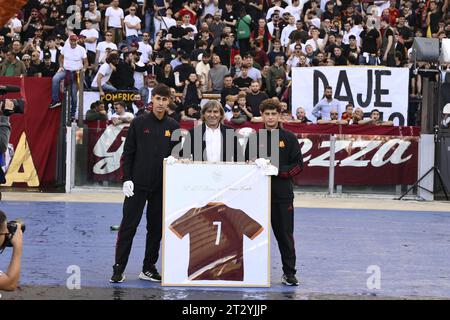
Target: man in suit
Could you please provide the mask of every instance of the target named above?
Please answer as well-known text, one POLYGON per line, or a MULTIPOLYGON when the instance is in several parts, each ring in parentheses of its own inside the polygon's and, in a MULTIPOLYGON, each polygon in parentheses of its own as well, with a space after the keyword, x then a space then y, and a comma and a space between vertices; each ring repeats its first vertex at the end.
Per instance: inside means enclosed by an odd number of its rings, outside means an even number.
POLYGON ((185 141, 182 154, 184 158, 190 158, 194 161, 221 162, 240 161, 244 161, 242 149, 237 139, 234 129, 222 124, 225 115, 221 103, 215 100, 211 100, 203 106, 201 112, 202 124, 191 129, 185 141))

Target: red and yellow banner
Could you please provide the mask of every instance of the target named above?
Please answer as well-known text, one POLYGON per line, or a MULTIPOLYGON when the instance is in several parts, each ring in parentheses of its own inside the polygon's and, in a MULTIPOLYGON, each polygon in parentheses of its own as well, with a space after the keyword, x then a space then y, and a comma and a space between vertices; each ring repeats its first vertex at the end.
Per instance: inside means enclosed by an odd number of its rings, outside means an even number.
POLYGON ((56 175, 56 151, 58 131, 60 120, 61 108, 51 109, 48 108, 51 101, 51 78, 17 77, 0 77, 0 85, 12 85, 21 87, 21 93, 11 93, 1 98, 21 98, 25 100, 25 114, 15 114, 10 117, 11 127, 11 135, 10 142, 13 146, 14 151, 14 155, 8 164, 8 169, 6 172, 6 184, 3 186, 26 187, 49 187, 54 186, 56 175))

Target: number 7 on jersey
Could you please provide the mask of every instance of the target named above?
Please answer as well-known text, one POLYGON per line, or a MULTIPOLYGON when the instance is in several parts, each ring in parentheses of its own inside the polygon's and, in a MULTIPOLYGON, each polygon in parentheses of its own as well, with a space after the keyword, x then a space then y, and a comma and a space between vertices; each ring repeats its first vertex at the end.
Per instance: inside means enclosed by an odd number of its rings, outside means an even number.
POLYGON ((213 225, 217 225, 217 234, 216 238, 215 245, 219 245, 220 241, 221 233, 221 221, 213 221, 213 225))

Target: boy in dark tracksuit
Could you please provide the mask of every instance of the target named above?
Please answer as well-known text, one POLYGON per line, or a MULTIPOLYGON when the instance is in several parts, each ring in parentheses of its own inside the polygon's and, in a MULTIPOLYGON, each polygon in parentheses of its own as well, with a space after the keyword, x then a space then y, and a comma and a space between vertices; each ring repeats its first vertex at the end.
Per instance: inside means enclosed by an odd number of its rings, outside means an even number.
MULTIPOLYGON (((282 283, 286 285, 298 285, 298 281, 295 276, 296 272, 295 266, 296 262, 295 246, 293 234, 294 224, 294 211, 293 202, 294 198, 292 178, 302 170, 303 164, 301 149, 297 139, 294 134, 285 130, 279 126, 279 122, 280 109, 279 104, 271 99, 268 99, 261 102, 260 109, 264 124, 264 128, 256 132, 257 146, 256 154, 250 150, 248 141, 245 152, 246 160, 252 160, 263 157, 266 153, 269 158, 275 159, 275 155, 271 154, 272 150, 271 144, 272 135, 278 145, 274 148, 273 152, 278 152, 278 175, 271 177, 271 222, 274 233, 277 240, 282 259, 283 271, 282 283)), ((251 141, 252 137, 248 139, 251 141)))
POLYGON ((147 220, 147 231, 145 257, 139 279, 160 282, 161 278, 155 266, 157 261, 162 233, 162 204, 163 160, 171 155, 172 150, 177 142, 171 141, 172 133, 179 128, 179 124, 165 113, 170 100, 170 89, 164 85, 158 85, 152 91, 152 112, 143 116, 135 118, 129 128, 123 151, 123 190, 125 197, 123 208, 123 216, 117 238, 115 260, 111 282, 121 282, 125 279, 123 275, 131 249, 133 239, 142 216, 145 204, 148 203, 146 216, 147 220))

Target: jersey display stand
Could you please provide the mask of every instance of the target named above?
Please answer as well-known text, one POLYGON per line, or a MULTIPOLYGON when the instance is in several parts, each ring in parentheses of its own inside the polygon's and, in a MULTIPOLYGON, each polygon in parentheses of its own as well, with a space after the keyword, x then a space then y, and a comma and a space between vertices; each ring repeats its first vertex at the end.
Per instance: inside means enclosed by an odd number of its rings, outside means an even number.
POLYGON ((266 287, 270 286, 269 250, 270 246, 270 178, 254 165, 234 163, 193 163, 164 164, 163 235, 162 286, 219 286, 266 287))

